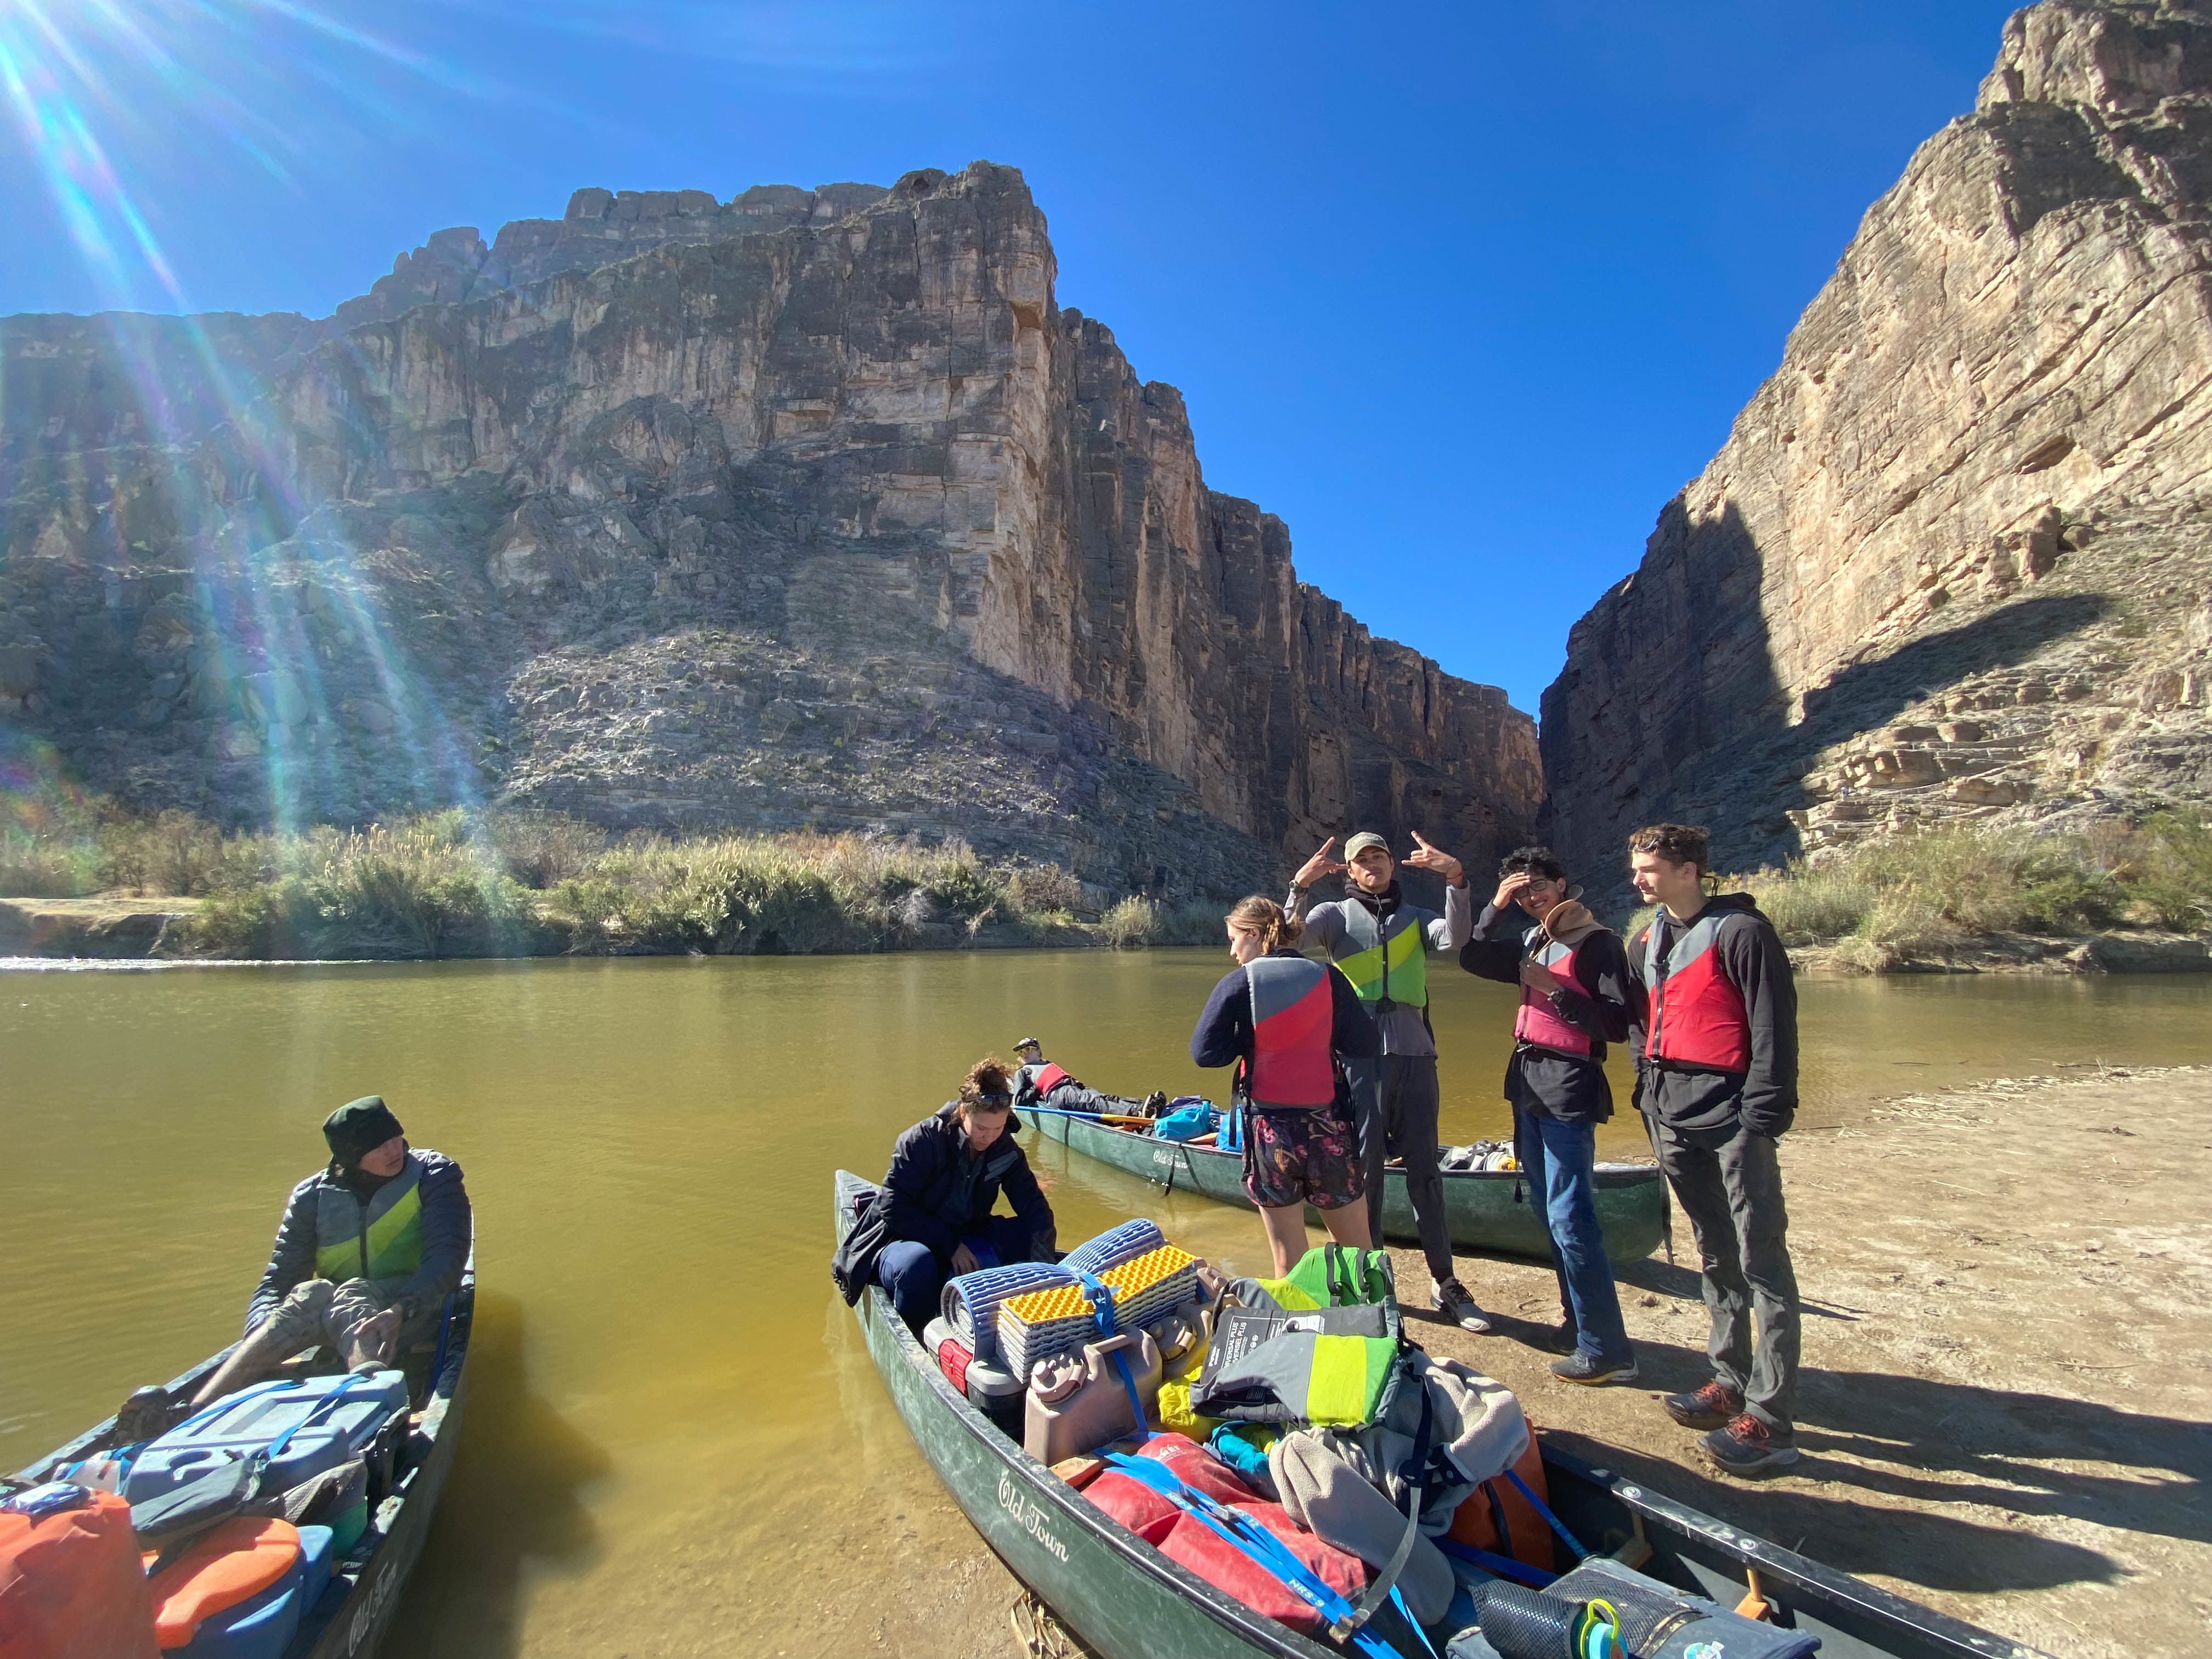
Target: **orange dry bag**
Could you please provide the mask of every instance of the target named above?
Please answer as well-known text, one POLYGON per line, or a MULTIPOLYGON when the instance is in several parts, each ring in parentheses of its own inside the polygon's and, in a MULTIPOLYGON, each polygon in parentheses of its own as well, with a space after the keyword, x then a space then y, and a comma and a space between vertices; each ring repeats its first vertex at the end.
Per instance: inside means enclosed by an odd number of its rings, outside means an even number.
MULTIPOLYGON (((1557 1570, 1552 1531, 1546 1522, 1512 1482, 1500 1475, 1481 1484, 1458 1508, 1447 1535, 1453 1540, 1511 1558, 1547 1572, 1557 1570)), ((1550 1500, 1540 1446, 1532 1425, 1528 1445, 1512 1470, 1546 1504, 1550 1500)))
POLYGON ((88 1491, 82 1502, 36 1514, 0 1510, 0 1659, 156 1659, 151 1597, 125 1499, 112 1493, 88 1491))

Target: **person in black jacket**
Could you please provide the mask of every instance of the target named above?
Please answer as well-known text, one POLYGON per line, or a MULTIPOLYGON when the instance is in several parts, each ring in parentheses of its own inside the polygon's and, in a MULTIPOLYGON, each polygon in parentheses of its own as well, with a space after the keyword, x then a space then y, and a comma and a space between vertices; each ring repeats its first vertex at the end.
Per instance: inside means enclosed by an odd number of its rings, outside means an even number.
POLYGON ((1016 1139, 1022 1125, 1013 1112, 1010 1068, 994 1055, 978 1061, 963 1079, 956 1099, 900 1134, 884 1182, 886 1237, 875 1262, 874 1279, 889 1291, 898 1313, 917 1334, 937 1313, 945 1279, 983 1267, 1031 1260, 1051 1260, 1056 1235, 1054 1214, 1016 1139), (1015 1208, 1012 1218, 992 1214, 1002 1191, 1015 1208))
MULTIPOLYGON (((459 1285, 472 1244, 472 1212, 459 1164, 436 1152, 411 1148, 398 1120, 380 1096, 349 1102, 326 1117, 322 1130, 331 1157, 328 1166, 295 1186, 287 1203, 268 1264, 247 1305, 245 1339, 198 1391, 194 1403, 208 1402, 257 1381, 301 1350, 321 1346, 350 1370, 404 1363, 408 1355, 434 1342, 447 1296, 459 1285)), ((146 1397, 158 1391, 143 1390, 133 1400, 149 1410, 146 1397)))
POLYGON ((1540 1204, 1535 1210, 1552 1249, 1565 1317, 1562 1332, 1571 1352, 1550 1368, 1561 1380, 1589 1384, 1633 1381, 1637 1371, 1597 1218, 1595 1202, 1595 1126, 1611 1118, 1613 1101, 1603 1067, 1607 1043, 1626 1041, 1630 1025, 1629 969, 1620 937, 1597 923, 1568 884, 1565 869, 1547 848, 1525 846, 1501 861, 1499 884, 1459 957, 1468 972, 1522 988, 1504 1091, 1514 1113, 1516 1156, 1540 1204))
POLYGON ((1797 1462, 1790 1412, 1801 1344, 1799 1293, 1786 1242, 1787 1219, 1776 1143, 1795 1119, 1798 1055, 1795 988, 1786 953, 1774 928, 1745 893, 1706 897, 1703 878, 1710 865, 1705 830, 1661 823, 1631 836, 1632 877, 1641 896, 1660 908, 1629 945, 1638 1105, 1651 1123, 1662 1167, 1700 1248, 1714 1378, 1693 1392, 1665 1396, 1663 1407, 1683 1425, 1707 1430, 1698 1444, 1724 1472, 1756 1475, 1797 1462))

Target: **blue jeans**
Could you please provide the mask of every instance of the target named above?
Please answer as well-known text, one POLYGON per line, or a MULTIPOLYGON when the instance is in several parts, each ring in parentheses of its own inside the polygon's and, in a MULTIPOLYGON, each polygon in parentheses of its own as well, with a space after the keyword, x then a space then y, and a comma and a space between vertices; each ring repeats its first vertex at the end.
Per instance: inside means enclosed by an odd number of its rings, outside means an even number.
MULTIPOLYGON (((889 1291, 897 1312, 911 1330, 919 1334, 929 1322, 939 1316, 942 1288, 949 1274, 949 1262, 940 1262, 928 1246, 915 1241, 896 1241, 884 1245, 878 1259, 875 1279, 889 1291)), ((985 1232, 967 1235, 962 1241, 975 1256, 980 1268, 1030 1259, 1033 1241, 1029 1228, 1017 1217, 991 1216, 985 1232)))
POLYGON ((1547 1115, 1515 1107, 1516 1152, 1532 1194, 1540 1194, 1542 1202, 1534 1206, 1552 1248, 1563 1304, 1576 1331, 1578 1351, 1592 1359, 1626 1362, 1632 1358, 1608 1261, 1605 1254, 1594 1202, 1594 1127, 1588 1124, 1566 1124, 1547 1115))

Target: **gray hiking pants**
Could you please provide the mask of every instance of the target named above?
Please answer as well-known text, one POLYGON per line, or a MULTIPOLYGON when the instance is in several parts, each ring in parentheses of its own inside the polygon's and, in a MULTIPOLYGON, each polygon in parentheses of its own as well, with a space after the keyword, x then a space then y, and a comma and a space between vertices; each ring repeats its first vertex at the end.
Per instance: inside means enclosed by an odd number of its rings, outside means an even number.
MULTIPOLYGON (((246 1340, 256 1361, 272 1367, 293 1355, 311 1348, 326 1347, 343 1360, 348 1358, 352 1334, 362 1323, 390 1307, 391 1301, 372 1281, 356 1279, 337 1283, 317 1278, 297 1285, 246 1340)), ((381 1347, 380 1358, 387 1362, 401 1349, 398 1339, 390 1337, 381 1347)))
POLYGON ((1438 1158, 1439 1085, 1435 1055, 1383 1055, 1376 1059, 1348 1060, 1372 1242, 1382 1248, 1386 1159, 1401 1158, 1422 1250, 1432 1277, 1441 1282, 1454 1278, 1455 1273, 1438 1158))
POLYGON ((1793 1432, 1791 1410, 1800 1352, 1801 1315, 1798 1289, 1786 1243, 1787 1220, 1775 1139, 1742 1127, 1717 1145, 1712 1135, 1685 1136, 1656 1120, 1660 1162, 1680 1207, 1690 1221, 1702 1261, 1702 1289, 1710 1316, 1709 1354, 1717 1379, 1743 1395, 1748 1410, 1784 1438, 1793 1432))

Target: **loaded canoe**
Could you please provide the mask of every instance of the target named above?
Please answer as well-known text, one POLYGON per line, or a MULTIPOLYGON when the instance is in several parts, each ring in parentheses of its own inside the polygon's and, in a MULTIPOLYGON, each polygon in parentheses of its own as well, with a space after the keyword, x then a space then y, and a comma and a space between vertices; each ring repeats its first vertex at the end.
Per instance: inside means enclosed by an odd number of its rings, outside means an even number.
MULTIPOLYGON (((871 1357, 916 1445, 959 1507, 1011 1572, 1102 1659, 1341 1659, 1341 1653, 1250 1610, 1141 1540, 1032 1458, 954 1389, 895 1311, 885 1291, 872 1285, 854 1306, 871 1357)), ((1602 1552, 1648 1545, 1637 1570, 1679 1590, 1733 1607, 1747 1594, 1754 1570, 1776 1623, 1820 1636, 1822 1659, 2045 1659, 2049 1656, 1832 1570, 1665 1498, 1644 1485, 1544 1444, 1543 1455, 1553 1510, 1588 1547, 1602 1552)), ((840 1170, 832 1188, 836 1236, 841 1242, 854 1224, 855 1203, 873 1184, 840 1170)))
MULTIPOLYGON (((457 1452, 473 1313, 473 1254, 450 1300, 426 1375, 410 1399, 411 1416, 398 1449, 391 1486, 371 1513, 367 1528, 346 1557, 333 1565, 330 1584, 315 1605, 307 1609, 281 1659, 371 1659, 395 1617, 402 1590, 420 1553, 457 1452)), ((13 1476, 27 1486, 49 1480, 53 1469, 118 1444, 112 1417, 13 1476)), ((233 1351, 227 1346, 168 1383, 172 1396, 187 1397, 233 1351)))
MULTIPOLYGON (((1251 1210, 1240 1153, 1154 1139, 1148 1134, 1107 1125, 1089 1115, 1025 1108, 1019 1115, 1042 1134, 1085 1155, 1172 1190, 1187 1190, 1251 1210)), ((1551 1261, 1551 1250, 1532 1206, 1525 1177, 1514 1171, 1444 1171, 1442 1176, 1452 1243, 1456 1249, 1551 1261)), ((1598 1164, 1595 1172, 1595 1202, 1607 1256, 1618 1267, 1650 1256, 1666 1239, 1668 1212, 1664 1179, 1655 1164, 1598 1164)), ((1387 1170, 1383 1226, 1386 1237, 1414 1240, 1414 1218, 1401 1170, 1387 1170)), ((1318 1215, 1309 1207, 1309 1219, 1318 1224, 1318 1215)))

